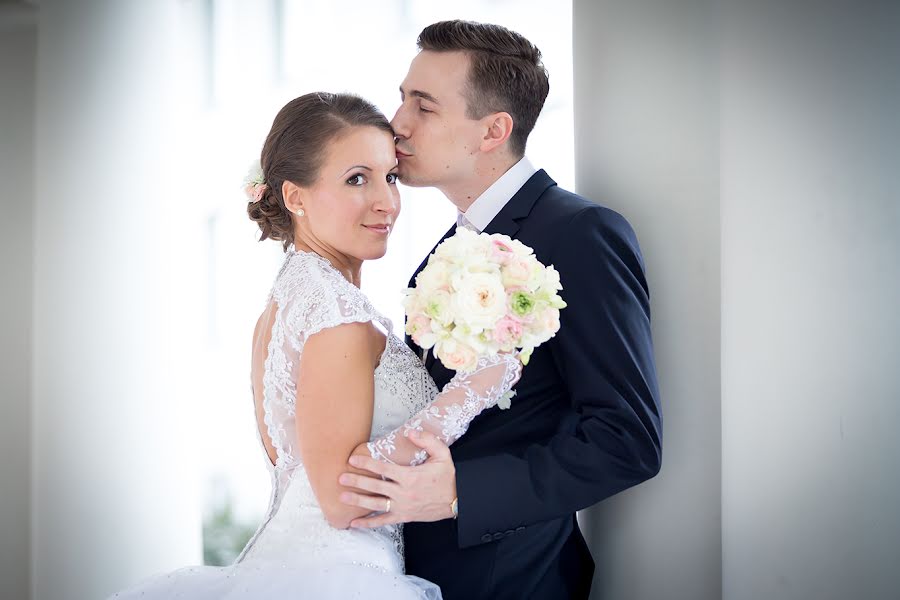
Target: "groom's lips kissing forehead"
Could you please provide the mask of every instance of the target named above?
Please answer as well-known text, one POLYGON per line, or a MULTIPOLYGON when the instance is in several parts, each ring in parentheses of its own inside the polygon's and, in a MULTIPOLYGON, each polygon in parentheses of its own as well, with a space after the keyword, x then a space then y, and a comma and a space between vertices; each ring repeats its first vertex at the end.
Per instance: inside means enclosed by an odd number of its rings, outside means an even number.
POLYGON ((413 155, 405 151, 398 147, 396 149, 396 156, 398 160, 412 156, 413 155))

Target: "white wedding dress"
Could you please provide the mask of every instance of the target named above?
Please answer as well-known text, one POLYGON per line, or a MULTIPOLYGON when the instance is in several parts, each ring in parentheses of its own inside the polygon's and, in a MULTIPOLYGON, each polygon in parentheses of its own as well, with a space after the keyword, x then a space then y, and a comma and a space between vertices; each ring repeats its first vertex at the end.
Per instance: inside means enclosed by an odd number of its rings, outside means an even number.
POLYGON ((318 255, 289 249, 266 305, 272 331, 261 380, 264 429, 277 455, 274 466, 267 459, 272 475, 272 495, 265 519, 234 564, 226 567, 190 567, 153 577, 112 597, 118 599, 185 598, 270 599, 293 598, 326 599, 379 598, 398 600, 442 597, 437 585, 404 573, 401 525, 373 529, 333 529, 324 518, 299 455, 296 439, 294 402, 298 369, 306 339, 320 331, 351 322, 373 322, 387 332, 386 347, 374 372, 375 387, 373 420, 368 448, 374 458, 401 464, 419 464, 428 457, 404 435, 411 429, 430 430, 450 444, 463 435, 472 419, 510 390, 520 376, 521 364, 508 355, 481 359, 475 373, 456 376, 440 394, 420 359, 393 333, 390 321, 378 313, 360 290, 348 282, 328 261, 318 255))

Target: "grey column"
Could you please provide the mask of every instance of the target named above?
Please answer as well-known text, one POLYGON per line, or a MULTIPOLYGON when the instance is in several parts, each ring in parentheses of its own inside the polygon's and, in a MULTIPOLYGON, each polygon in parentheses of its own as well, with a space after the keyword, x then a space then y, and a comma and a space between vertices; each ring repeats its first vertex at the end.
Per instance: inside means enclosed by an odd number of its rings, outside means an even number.
POLYGON ((663 464, 660 476, 582 513, 597 567, 592 598, 612 599, 718 600, 721 596, 721 494, 719 165, 718 152, 718 96, 714 30, 710 2, 692 1, 574 0, 576 175, 578 192, 623 214, 635 228, 645 257, 651 293, 653 332, 664 416, 663 464))
POLYGON ((845 600, 852 598, 875 600, 900 598, 900 198, 900 4, 895 2, 761 1, 729 4, 723 15, 722 158, 723 541, 723 585, 727 600, 788 599, 845 600))
POLYGON ((32 454, 31 413, 32 324, 34 240, 33 228, 34 194, 33 180, 35 72, 37 35, 35 11, 26 6, 0 4, 0 150, 0 271, 0 438, 0 585, 0 598, 30 599, 31 459, 32 454))

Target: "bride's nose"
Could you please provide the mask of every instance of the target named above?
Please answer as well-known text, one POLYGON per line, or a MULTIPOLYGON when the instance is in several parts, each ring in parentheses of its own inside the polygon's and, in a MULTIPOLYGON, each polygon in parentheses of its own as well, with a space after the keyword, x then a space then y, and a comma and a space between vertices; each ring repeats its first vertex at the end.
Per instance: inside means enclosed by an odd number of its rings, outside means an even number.
POLYGON ((399 195, 391 185, 386 185, 377 190, 373 205, 373 210, 388 214, 393 214, 397 212, 400 204, 399 195))

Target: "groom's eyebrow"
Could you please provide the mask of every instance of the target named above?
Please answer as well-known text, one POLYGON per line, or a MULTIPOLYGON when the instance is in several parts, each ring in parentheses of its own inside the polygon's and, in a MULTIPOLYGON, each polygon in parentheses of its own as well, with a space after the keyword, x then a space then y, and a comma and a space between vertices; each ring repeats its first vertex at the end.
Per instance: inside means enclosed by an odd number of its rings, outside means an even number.
MULTIPOLYGON (((418 97, 436 104, 441 104, 435 97, 428 93, 420 90, 411 90, 408 92, 410 96, 418 97)), ((402 98, 407 94, 406 93, 401 86, 399 89, 402 98)))

